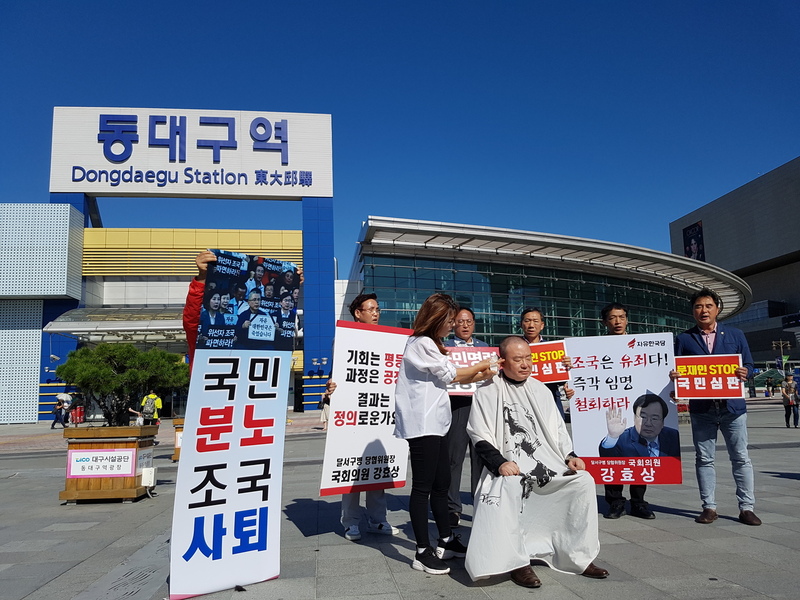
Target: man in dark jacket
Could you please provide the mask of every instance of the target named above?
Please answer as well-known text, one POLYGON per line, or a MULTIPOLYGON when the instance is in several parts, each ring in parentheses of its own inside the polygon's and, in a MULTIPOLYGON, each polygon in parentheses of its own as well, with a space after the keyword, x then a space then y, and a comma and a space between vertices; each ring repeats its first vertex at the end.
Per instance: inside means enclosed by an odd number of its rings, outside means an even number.
MULTIPOLYGON (((460 484, 463 464, 466 456, 467 449, 469 445, 471 465, 471 486, 470 490, 473 495, 481 475, 482 465, 475 455, 474 448, 469 439, 466 429, 469 418, 472 401, 472 395, 449 395, 452 415, 451 426, 447 436, 450 461, 451 482, 448 495, 448 503, 451 527, 459 526, 462 507, 460 496, 460 484)), ((454 335, 444 341, 444 347, 488 347, 487 343, 473 336, 475 325, 475 316, 473 310, 467 307, 460 307, 455 320, 454 335)))
MULTIPOLYGON (((702 513, 695 519, 697 523, 708 524, 717 519, 715 492, 716 481, 715 452, 718 432, 722 431, 731 461, 740 513, 739 521, 748 525, 761 525, 761 521, 753 512, 755 499, 753 467, 748 452, 747 420, 745 399, 691 399, 689 405, 693 438, 696 454, 696 472, 703 509, 702 513)), ((722 354, 741 354, 742 366, 736 370, 736 376, 745 382, 752 372, 754 365, 746 338, 740 330, 716 322, 721 309, 721 300, 713 290, 705 288, 693 294, 690 302, 696 326, 678 335, 675 344, 675 356, 722 354)), ((671 377, 676 380, 679 374, 672 370, 671 377)))

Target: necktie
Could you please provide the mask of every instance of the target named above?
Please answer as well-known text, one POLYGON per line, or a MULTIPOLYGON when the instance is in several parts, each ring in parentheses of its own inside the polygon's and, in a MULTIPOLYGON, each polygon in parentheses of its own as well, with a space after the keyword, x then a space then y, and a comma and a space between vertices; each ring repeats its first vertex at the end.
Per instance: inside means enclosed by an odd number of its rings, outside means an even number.
POLYGON ((649 456, 654 457, 660 456, 659 455, 659 454, 657 446, 655 442, 649 442, 648 445, 649 456))

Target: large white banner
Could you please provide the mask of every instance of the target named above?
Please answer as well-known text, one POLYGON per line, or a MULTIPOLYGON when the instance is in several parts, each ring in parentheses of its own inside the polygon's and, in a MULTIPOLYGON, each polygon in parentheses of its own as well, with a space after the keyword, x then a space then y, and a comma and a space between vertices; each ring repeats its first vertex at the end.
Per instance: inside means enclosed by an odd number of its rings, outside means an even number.
POLYGON ((142 108, 54 107, 50 192, 83 193, 93 196, 131 196, 298 199, 304 197, 333 197, 331 115, 321 114, 142 108))
POLYGON ((275 578, 280 573, 280 542, 282 471, 291 352, 232 350, 197 350, 194 358, 176 487, 171 543, 170 600, 177 600, 275 578))
POLYGON ((320 488, 320 496, 371 490, 401 487, 405 486, 408 457, 408 443, 393 436, 395 421, 394 391, 406 342, 412 330, 337 321, 332 376, 337 387, 331 398, 329 422, 320 488))
POLYGON ((613 335, 566 339, 566 350, 572 361, 570 386, 576 391, 570 403, 570 414, 575 452, 586 462, 587 469, 598 483, 618 484, 623 483, 682 483, 677 407, 670 395, 674 387, 668 375, 674 365, 672 333, 657 334, 613 335), (653 414, 646 415, 646 422, 634 419, 633 404, 646 393, 658 396, 663 402, 655 401, 660 408, 652 408, 653 414), (642 443, 643 435, 658 438, 658 449, 642 443))

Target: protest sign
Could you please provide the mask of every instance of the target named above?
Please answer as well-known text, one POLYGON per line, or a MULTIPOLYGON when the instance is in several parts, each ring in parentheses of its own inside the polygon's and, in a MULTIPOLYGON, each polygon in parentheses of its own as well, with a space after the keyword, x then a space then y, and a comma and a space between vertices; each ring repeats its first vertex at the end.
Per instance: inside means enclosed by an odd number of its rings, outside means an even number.
POLYGON ((531 376, 543 383, 560 383, 570 380, 570 374, 567 368, 563 364, 563 360, 566 355, 565 344, 563 340, 551 342, 543 342, 531 345, 532 371, 531 376))
POLYGON ((171 542, 170 600, 177 600, 278 577, 280 570, 280 541, 282 469, 291 354, 284 352, 259 352, 236 350, 198 350, 195 355, 184 426, 175 497, 171 542))
MULTIPOLYGON (((492 347, 447 347, 448 359, 458 368, 468 367, 497 355, 499 349, 492 347)), ((453 395, 473 395, 478 385, 475 383, 452 383, 447 386, 448 394, 453 395)))
POLYGON ((642 334, 638 335, 616 335, 566 339, 566 350, 572 360, 571 387, 576 391, 569 405, 575 451, 585 462, 588 470, 598 483, 621 484, 682 483, 678 429, 677 408, 670 396, 673 387, 668 375, 674 364, 672 334, 642 334), (637 399, 648 394, 657 396, 661 399, 650 398, 646 407, 641 409, 642 419, 635 418, 633 407, 637 399))
POLYGON ((680 376, 675 382, 675 398, 680 399, 723 399, 745 398, 744 382, 736 374, 736 370, 742 366, 741 355, 704 355, 682 356, 675 357, 676 369, 680 376))
POLYGON ((394 437, 395 415, 394 391, 406 342, 412 330, 350 322, 337 321, 331 379, 338 385, 331 397, 329 425, 326 441, 319 495, 324 496, 362 491, 401 487, 405 486, 408 457, 408 445, 406 441, 394 437))
POLYGON ((207 274, 197 340, 197 349, 300 350, 302 328, 298 307, 301 291, 299 270, 294 263, 222 250, 213 250, 217 259, 207 274))

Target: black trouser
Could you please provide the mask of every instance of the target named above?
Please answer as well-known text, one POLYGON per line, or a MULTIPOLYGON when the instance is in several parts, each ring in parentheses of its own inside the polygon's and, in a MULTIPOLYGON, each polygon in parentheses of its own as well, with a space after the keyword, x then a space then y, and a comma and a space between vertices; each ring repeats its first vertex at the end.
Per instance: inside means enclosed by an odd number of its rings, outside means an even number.
MULTIPOLYGON (((623 485, 605 485, 605 499, 610 507, 624 505, 626 500, 623 494, 623 485)), ((631 506, 647 506, 647 502, 643 499, 647 488, 646 485, 629 485, 631 506)))
POLYGON ((790 416, 794 415, 793 416, 794 427, 798 427, 798 421, 800 417, 800 412, 797 404, 791 406, 787 405, 784 406, 785 410, 785 417, 786 427, 790 427, 790 416))
POLYGON ((50 429, 54 428, 56 423, 61 423, 62 427, 66 427, 64 420, 64 411, 61 409, 59 409, 54 412, 54 419, 50 429))
POLYGON ((462 513, 462 507, 460 492, 462 469, 466 456, 467 447, 469 447, 471 465, 470 492, 474 496, 482 470, 483 465, 478 458, 466 430, 472 402, 472 396, 466 396, 450 395, 452 418, 450 429, 446 437, 447 441, 450 467, 450 483, 448 495, 448 509, 450 513, 462 513))
POLYGON ((412 486, 409 503, 409 514, 417 546, 422 548, 430 546, 428 527, 428 507, 429 503, 441 539, 451 535, 447 505, 448 490, 450 482, 449 461, 446 438, 441 436, 424 436, 408 440, 412 475, 412 486))

